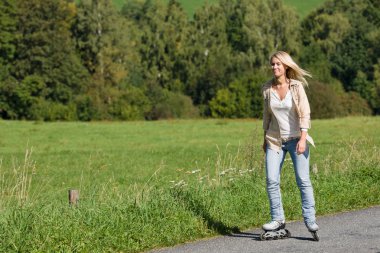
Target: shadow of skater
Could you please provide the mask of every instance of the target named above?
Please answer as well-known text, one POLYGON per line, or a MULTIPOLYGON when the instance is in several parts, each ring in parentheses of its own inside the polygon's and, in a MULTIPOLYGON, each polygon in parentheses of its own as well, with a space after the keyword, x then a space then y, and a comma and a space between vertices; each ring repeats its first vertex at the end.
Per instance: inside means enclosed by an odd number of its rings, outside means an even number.
POLYGON ((193 212, 197 216, 201 217, 206 223, 208 228, 222 235, 231 235, 231 233, 239 233, 240 231, 238 227, 230 227, 224 224, 223 222, 215 220, 210 214, 205 206, 201 202, 197 197, 197 196, 188 191, 184 191, 181 189, 172 189, 172 196, 179 202, 183 203, 187 209, 193 212))
MULTIPOLYGON (((252 238, 254 240, 258 241, 262 241, 260 237, 260 234, 253 233, 247 232, 234 232, 234 233, 227 235, 231 237, 248 238, 252 238)), ((286 239, 294 239, 304 241, 314 241, 314 239, 312 238, 302 237, 296 236, 292 236, 286 239)))
MULTIPOLYGON (((201 200, 194 194, 192 192, 181 189, 172 189, 171 194, 178 202, 183 204, 187 209, 191 211, 197 216, 201 218, 206 222, 208 228, 222 235, 225 235, 231 237, 247 238, 251 238, 257 241, 261 241, 260 234, 248 232, 241 232, 237 226, 231 227, 224 224, 224 223, 213 218, 207 210, 209 209, 206 206, 202 204, 201 200)), ((312 238, 292 236, 290 239, 294 239, 308 241, 313 241, 312 238)))
POLYGON ((233 237, 244 238, 250 238, 257 241, 261 241, 260 236, 260 234, 245 232, 235 232, 227 236, 233 237))

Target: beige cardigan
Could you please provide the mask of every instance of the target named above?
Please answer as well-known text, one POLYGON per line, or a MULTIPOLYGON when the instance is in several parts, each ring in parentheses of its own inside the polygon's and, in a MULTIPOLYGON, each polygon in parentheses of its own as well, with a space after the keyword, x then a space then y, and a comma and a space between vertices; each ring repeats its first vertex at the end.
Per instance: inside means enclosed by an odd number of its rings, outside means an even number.
MULTIPOLYGON (((282 142, 278 123, 271 110, 270 103, 270 90, 273 82, 273 78, 263 85, 262 90, 264 101, 263 127, 265 134, 265 139, 270 148, 276 150, 281 150, 282 142)), ((310 112, 310 108, 307 96, 304 89, 303 85, 299 80, 290 79, 290 89, 293 100, 295 104, 297 113, 299 117, 299 122, 300 128, 311 129, 310 112)), ((314 146, 313 140, 311 136, 307 135, 307 140, 314 146)))

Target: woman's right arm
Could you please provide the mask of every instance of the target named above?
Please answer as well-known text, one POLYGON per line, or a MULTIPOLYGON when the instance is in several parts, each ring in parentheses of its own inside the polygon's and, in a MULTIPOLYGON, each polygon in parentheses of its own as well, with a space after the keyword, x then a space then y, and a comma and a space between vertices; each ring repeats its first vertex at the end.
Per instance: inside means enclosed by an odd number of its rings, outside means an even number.
POLYGON ((266 134, 266 131, 264 131, 263 145, 262 146, 264 152, 266 152, 267 143, 265 138, 266 134))
POLYGON ((264 102, 263 119, 263 126, 264 134, 263 143, 262 147, 264 152, 266 152, 266 148, 267 144, 266 139, 266 131, 267 131, 269 127, 270 121, 271 116, 268 109, 269 103, 269 98, 268 98, 266 93, 265 88, 263 88, 263 92, 264 102))

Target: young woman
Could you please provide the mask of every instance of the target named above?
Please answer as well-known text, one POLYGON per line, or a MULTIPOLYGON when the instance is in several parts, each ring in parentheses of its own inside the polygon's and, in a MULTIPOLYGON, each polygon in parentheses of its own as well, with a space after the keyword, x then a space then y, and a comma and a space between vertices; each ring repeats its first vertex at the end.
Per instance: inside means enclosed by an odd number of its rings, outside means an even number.
POLYGON ((264 107, 263 123, 264 133, 264 139, 263 148, 266 154, 265 162, 266 166, 266 175, 267 191, 270 204, 271 222, 263 225, 264 231, 276 231, 285 227, 285 217, 282 202, 280 188, 280 176, 281 170, 286 154, 289 153, 293 162, 296 179, 301 195, 302 203, 302 212, 305 223, 308 229, 314 236, 319 228, 316 222, 315 211, 315 204, 312 186, 309 175, 309 163, 310 155, 307 140, 313 145, 313 139, 307 134, 310 127, 310 109, 307 97, 303 86, 308 84, 304 76, 312 76, 296 64, 288 53, 280 51, 273 54, 270 58, 270 62, 273 74, 273 78, 263 85, 264 107))

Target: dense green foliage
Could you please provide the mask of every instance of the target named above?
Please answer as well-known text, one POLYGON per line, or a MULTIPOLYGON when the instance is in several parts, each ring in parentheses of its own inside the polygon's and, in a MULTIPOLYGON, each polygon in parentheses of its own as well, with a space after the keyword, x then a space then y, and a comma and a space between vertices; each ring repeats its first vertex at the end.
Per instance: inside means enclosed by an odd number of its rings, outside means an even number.
MULTIPOLYGON (((356 92, 369 103, 370 107, 378 114, 380 111, 380 87, 376 78, 378 69, 376 67, 380 60, 380 46, 378 42, 380 38, 380 1, 333 1, 331 0, 326 2, 324 6, 310 14, 302 23, 302 30, 304 47, 312 48, 315 52, 322 53, 326 59, 322 62, 328 62, 322 79, 326 79, 329 74, 341 81, 345 90, 356 92)), ((305 62, 307 65, 311 64, 314 68, 317 63, 314 58, 309 56, 305 62)))
POLYGON ((56 120, 122 120, 207 117, 239 118, 260 117, 262 109, 261 84, 272 75, 268 70, 268 56, 276 50, 286 50, 303 66, 315 75, 310 90, 313 118, 335 117, 356 114, 380 114, 380 50, 378 41, 380 37, 379 2, 374 0, 358 0, 353 4, 347 0, 330 0, 301 20, 295 11, 278 0, 221 0, 202 6, 191 19, 178 1, 131 0, 126 2, 119 11, 110 0, 46 0, 16 1, 4 0, 0 5, 0 116, 5 119, 56 120))
MULTIPOLYGON (((218 234, 224 234, 259 226, 270 219, 263 165, 263 153, 260 148, 262 140, 261 120, 220 120, 207 120, 144 121, 126 122, 55 122, 47 123, 24 121, 0 121, 2 130, 0 152, 1 167, 0 174, 0 252, 140 252, 153 248, 172 245, 218 234), (67 189, 80 189, 80 202, 77 208, 68 206, 67 189)), ((380 150, 379 117, 349 117, 331 120, 314 120, 310 132, 316 143, 316 148, 311 148, 312 180, 316 198, 317 216, 380 204, 380 150), (367 131, 362 131, 364 124, 367 131)), ((296 185, 292 163, 286 158, 281 178, 283 202, 287 220, 298 220, 302 218, 299 190, 296 185)), ((309 233, 305 227, 303 236, 310 237, 309 233)))

